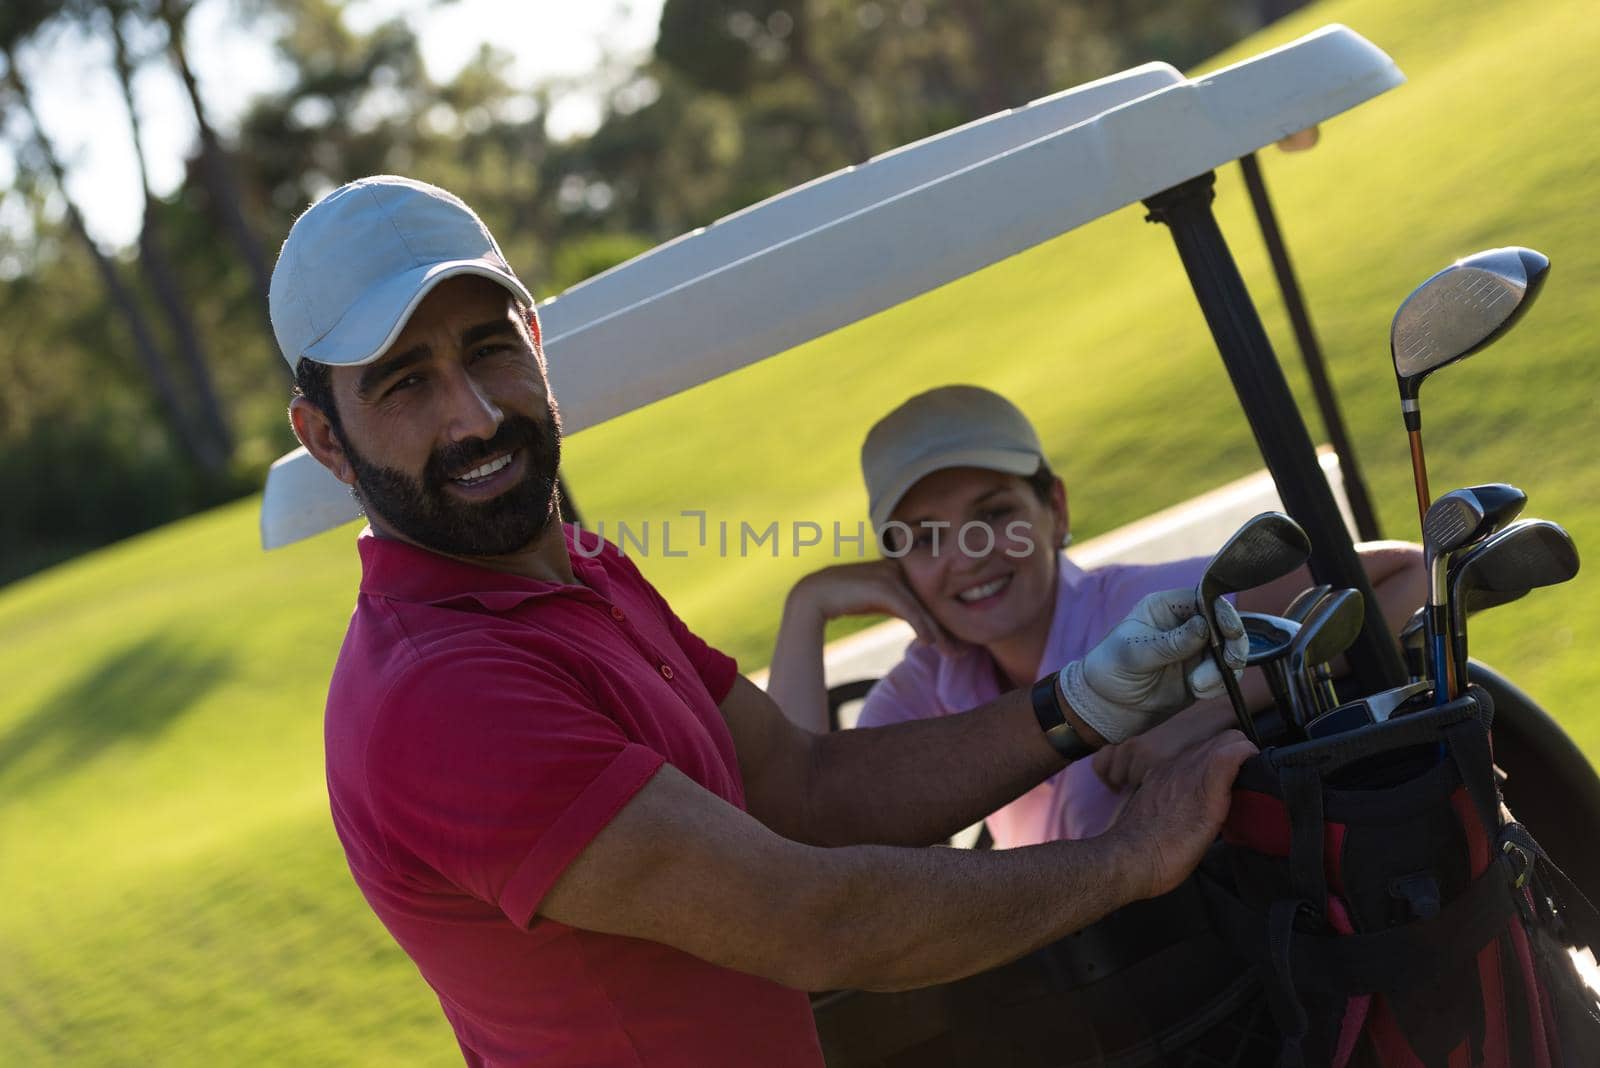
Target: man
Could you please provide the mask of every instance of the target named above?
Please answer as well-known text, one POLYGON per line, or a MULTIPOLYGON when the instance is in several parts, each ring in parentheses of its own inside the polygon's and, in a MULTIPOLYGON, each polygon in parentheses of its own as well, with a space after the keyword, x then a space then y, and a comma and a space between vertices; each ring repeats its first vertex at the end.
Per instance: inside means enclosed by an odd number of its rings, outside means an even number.
MULTIPOLYGON (((690 632, 624 556, 557 521, 560 428, 531 299, 476 216, 451 194, 401 177, 353 182, 318 202, 294 224, 272 277, 273 328, 299 383, 290 418, 307 450, 357 493, 371 524, 360 540, 362 591, 331 683, 325 723, 332 814, 360 890, 439 996, 469 1064, 819 1065, 821 1059, 804 989, 914 987, 970 974, 1023 954, 1134 900, 1171 889, 1193 868, 1225 816, 1232 777, 1253 748, 1232 731, 1148 776, 1115 831, 1097 839, 987 854, 908 848, 939 842, 1101 744, 1125 739, 1221 684, 1190 592, 1151 596, 1083 660, 961 716, 820 738, 798 729, 724 657, 690 632)), ((1228 646, 1241 664, 1245 642, 1236 614, 1221 606, 1228 646)))

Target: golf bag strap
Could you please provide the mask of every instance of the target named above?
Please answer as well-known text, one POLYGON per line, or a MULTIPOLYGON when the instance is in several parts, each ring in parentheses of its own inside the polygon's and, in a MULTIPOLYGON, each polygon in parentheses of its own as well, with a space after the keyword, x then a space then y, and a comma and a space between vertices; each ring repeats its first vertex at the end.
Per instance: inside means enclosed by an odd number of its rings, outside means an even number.
POLYGON ((1320 918, 1324 913, 1328 891, 1324 852, 1325 836, 1323 784, 1319 768, 1309 765, 1283 767, 1280 771, 1285 807, 1290 819, 1290 842, 1289 873, 1293 894, 1313 916, 1320 918))
POLYGON ((1276 901, 1265 918, 1208 874, 1201 877, 1214 928, 1228 944, 1274 979, 1285 973, 1293 989, 1319 991, 1346 996, 1403 989, 1433 982, 1442 969, 1466 967, 1479 950, 1502 931, 1508 918, 1517 912, 1516 872, 1504 853, 1496 856, 1490 867, 1436 917, 1381 931, 1340 935, 1281 930, 1286 912, 1292 921, 1302 902, 1276 901))
POLYGON ((1302 1068, 1304 1062, 1303 1043, 1309 1028, 1309 1018, 1296 989, 1293 976, 1293 944, 1296 934, 1295 923, 1304 903, 1289 899, 1282 899, 1271 903, 1267 926, 1267 949, 1271 967, 1271 981, 1264 984, 1269 1006, 1281 1034, 1279 1068, 1302 1068))

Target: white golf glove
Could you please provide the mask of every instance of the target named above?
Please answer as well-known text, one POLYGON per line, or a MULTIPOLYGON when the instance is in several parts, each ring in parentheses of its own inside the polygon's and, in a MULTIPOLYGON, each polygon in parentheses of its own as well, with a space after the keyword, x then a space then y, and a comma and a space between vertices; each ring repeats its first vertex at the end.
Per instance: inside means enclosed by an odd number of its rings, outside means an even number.
MULTIPOLYGON (((1222 676, 1208 648, 1207 626, 1192 588, 1158 592, 1144 597, 1127 617, 1082 659, 1067 664, 1059 674, 1060 688, 1076 713, 1110 743, 1117 743, 1151 728, 1196 699, 1212 698, 1226 693, 1222 676)), ((1250 645, 1237 611, 1221 597, 1217 599, 1215 615, 1224 640, 1225 657, 1236 677, 1242 673, 1250 645)))

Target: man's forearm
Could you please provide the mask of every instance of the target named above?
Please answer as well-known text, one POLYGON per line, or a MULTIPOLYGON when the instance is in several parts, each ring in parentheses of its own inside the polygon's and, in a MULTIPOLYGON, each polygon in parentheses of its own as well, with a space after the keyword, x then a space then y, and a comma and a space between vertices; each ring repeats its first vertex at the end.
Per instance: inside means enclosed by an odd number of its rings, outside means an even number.
POLYGON ((817 852, 816 896, 800 910, 806 917, 806 969, 817 969, 799 978, 810 988, 908 989, 953 980, 999 965, 1086 926, 1143 893, 1115 838, 1059 842, 992 853, 974 853, 963 850, 913 850, 866 846, 817 852))
MULTIPOLYGON (((821 845, 869 843, 916 846, 936 843, 984 817, 1066 766, 1041 731, 1027 693, 1015 690, 969 712, 885 727, 845 731, 816 738, 812 745, 806 793, 805 838, 821 845)), ((1088 740, 1100 741, 1068 712, 1069 719, 1088 740)))

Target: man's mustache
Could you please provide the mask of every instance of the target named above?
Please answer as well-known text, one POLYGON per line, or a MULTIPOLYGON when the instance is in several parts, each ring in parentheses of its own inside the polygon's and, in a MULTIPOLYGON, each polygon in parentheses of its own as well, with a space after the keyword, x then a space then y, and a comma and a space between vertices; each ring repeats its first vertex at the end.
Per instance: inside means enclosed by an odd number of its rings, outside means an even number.
POLYGON ((517 415, 508 417, 490 439, 470 439, 441 447, 432 453, 423 473, 424 484, 432 488, 440 487, 458 474, 476 468, 482 460, 532 444, 540 439, 541 429, 530 417, 517 415))

